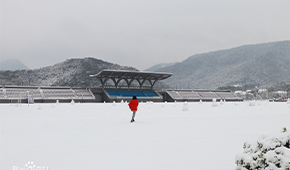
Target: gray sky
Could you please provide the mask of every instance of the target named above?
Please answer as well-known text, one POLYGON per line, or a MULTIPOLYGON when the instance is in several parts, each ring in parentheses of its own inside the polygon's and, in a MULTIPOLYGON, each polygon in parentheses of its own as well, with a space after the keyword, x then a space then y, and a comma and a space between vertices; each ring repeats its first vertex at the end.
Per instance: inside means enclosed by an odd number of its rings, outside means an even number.
POLYGON ((230 48, 243 45, 285 40, 290 40, 290 0, 284 0, 168 0, 1 0, 1 61, 9 59, 19 59, 31 69, 52 65, 70 58, 81 58, 90 56, 114 63, 130 66, 142 70, 159 63, 163 63, 181 61, 194 54, 230 48))

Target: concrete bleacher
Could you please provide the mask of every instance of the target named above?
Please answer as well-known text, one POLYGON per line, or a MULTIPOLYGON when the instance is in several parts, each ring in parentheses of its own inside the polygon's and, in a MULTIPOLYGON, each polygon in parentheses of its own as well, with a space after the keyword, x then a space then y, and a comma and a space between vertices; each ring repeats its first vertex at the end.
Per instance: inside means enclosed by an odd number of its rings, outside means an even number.
POLYGON ((238 97, 231 93, 225 92, 215 92, 218 96, 221 96, 219 97, 226 100, 229 99, 240 99, 238 97))
POLYGON ((185 99, 191 99, 195 100, 196 99, 200 99, 201 98, 199 94, 197 92, 191 91, 180 91, 179 94, 185 99))
POLYGON ((5 99, 4 89, 2 87, 0 90, 0 99, 5 99))
POLYGON ((200 101, 198 100, 207 101, 212 101, 214 98, 218 100, 222 100, 220 99, 231 101, 242 101, 242 99, 234 95, 232 92, 228 91, 218 91, 200 90, 166 90, 166 100, 169 101, 200 101))
POLYGON ((25 101, 28 94, 32 96, 35 102, 45 103, 48 102, 56 102, 57 99, 61 102, 71 102, 72 99, 76 102, 114 102, 112 101, 119 102, 122 100, 126 101, 130 101, 134 95, 141 101, 150 101, 159 102, 166 101, 170 102, 179 101, 212 101, 213 98, 220 100, 222 99, 228 101, 242 101, 242 98, 237 97, 236 95, 229 91, 222 91, 200 90, 173 90, 131 89, 124 90, 126 89, 107 88, 109 89, 99 88, 88 89, 82 88, 58 87, 38 87, 6 86, 2 86, 0 90, 0 103, 4 103, 19 102, 19 100, 25 101))
POLYGON ((198 93, 201 97, 201 99, 208 100, 212 100, 213 98, 220 99, 222 99, 220 97, 215 94, 215 92, 198 92, 198 93))
POLYGON ((57 98, 58 99, 73 99, 78 97, 73 93, 74 92, 70 89, 42 89, 42 90, 44 97, 44 98, 51 99, 57 98))
POLYGON ((168 93, 170 97, 171 96, 173 99, 177 100, 182 99, 184 98, 178 93, 180 92, 174 91, 167 91, 167 95, 168 93))
POLYGON ((74 91, 78 97, 79 98, 88 99, 92 99, 94 97, 92 93, 88 90, 84 89, 74 89, 74 91))
POLYGON ((29 87, 15 86, 11 87, 7 86, 9 87, 2 87, 0 90, 0 103, 14 102, 18 102, 20 100, 26 101, 25 100, 29 94, 30 95, 32 96, 35 102, 55 102, 55 100, 65 101, 68 102, 72 100, 75 100, 81 102, 94 102, 95 98, 92 92, 88 89, 78 88, 74 89, 70 88, 66 88, 44 87, 29 87))
POLYGON ((6 98, 9 99, 13 99, 26 98, 28 94, 32 96, 36 99, 38 99, 42 98, 42 97, 39 90, 38 89, 26 88, 6 88, 5 90, 6 94, 6 98))

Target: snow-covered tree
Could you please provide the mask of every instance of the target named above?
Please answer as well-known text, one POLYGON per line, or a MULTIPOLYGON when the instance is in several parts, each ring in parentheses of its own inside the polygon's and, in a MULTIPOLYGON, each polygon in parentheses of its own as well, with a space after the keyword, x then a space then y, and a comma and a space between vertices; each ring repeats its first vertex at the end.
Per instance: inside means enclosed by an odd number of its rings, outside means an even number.
POLYGON ((260 137, 256 143, 249 144, 248 142, 244 143, 244 153, 236 155, 236 163, 237 165, 236 170, 290 170, 290 134, 285 127, 279 134, 260 137))

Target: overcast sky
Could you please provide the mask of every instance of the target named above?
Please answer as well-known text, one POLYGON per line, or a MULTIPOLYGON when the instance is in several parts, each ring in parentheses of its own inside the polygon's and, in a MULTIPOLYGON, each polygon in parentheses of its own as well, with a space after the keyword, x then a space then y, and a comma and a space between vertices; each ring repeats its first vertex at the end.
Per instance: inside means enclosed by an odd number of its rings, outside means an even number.
POLYGON ((90 56, 110 62, 134 67, 141 70, 145 69, 159 63, 164 63, 181 61, 194 54, 230 48, 243 45, 285 40, 290 40, 290 0, 284 0, 156 0, 1 0, 1 61, 9 59, 18 59, 32 69, 52 65, 70 58, 82 58, 90 56))

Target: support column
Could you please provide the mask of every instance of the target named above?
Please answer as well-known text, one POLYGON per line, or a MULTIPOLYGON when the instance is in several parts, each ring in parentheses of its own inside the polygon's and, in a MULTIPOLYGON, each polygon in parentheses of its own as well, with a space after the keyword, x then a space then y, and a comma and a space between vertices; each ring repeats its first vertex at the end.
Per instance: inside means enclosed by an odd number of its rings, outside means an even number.
MULTIPOLYGON (((128 83, 128 90, 130 90, 130 86, 131 84, 135 79, 133 77, 128 83)), ((137 79, 137 81, 138 81, 138 80, 137 79)))
POLYGON ((158 80, 159 79, 155 79, 152 84, 151 89, 152 91, 153 89, 153 87, 158 80))
POLYGON ((100 81, 102 85, 102 87, 103 89, 106 82, 108 79, 109 78, 103 78, 101 77, 97 79, 101 80, 100 81))
POLYGON ((141 90, 143 85, 147 79, 143 79, 143 81, 141 78, 141 82, 138 78, 137 80, 139 84, 141 90))

